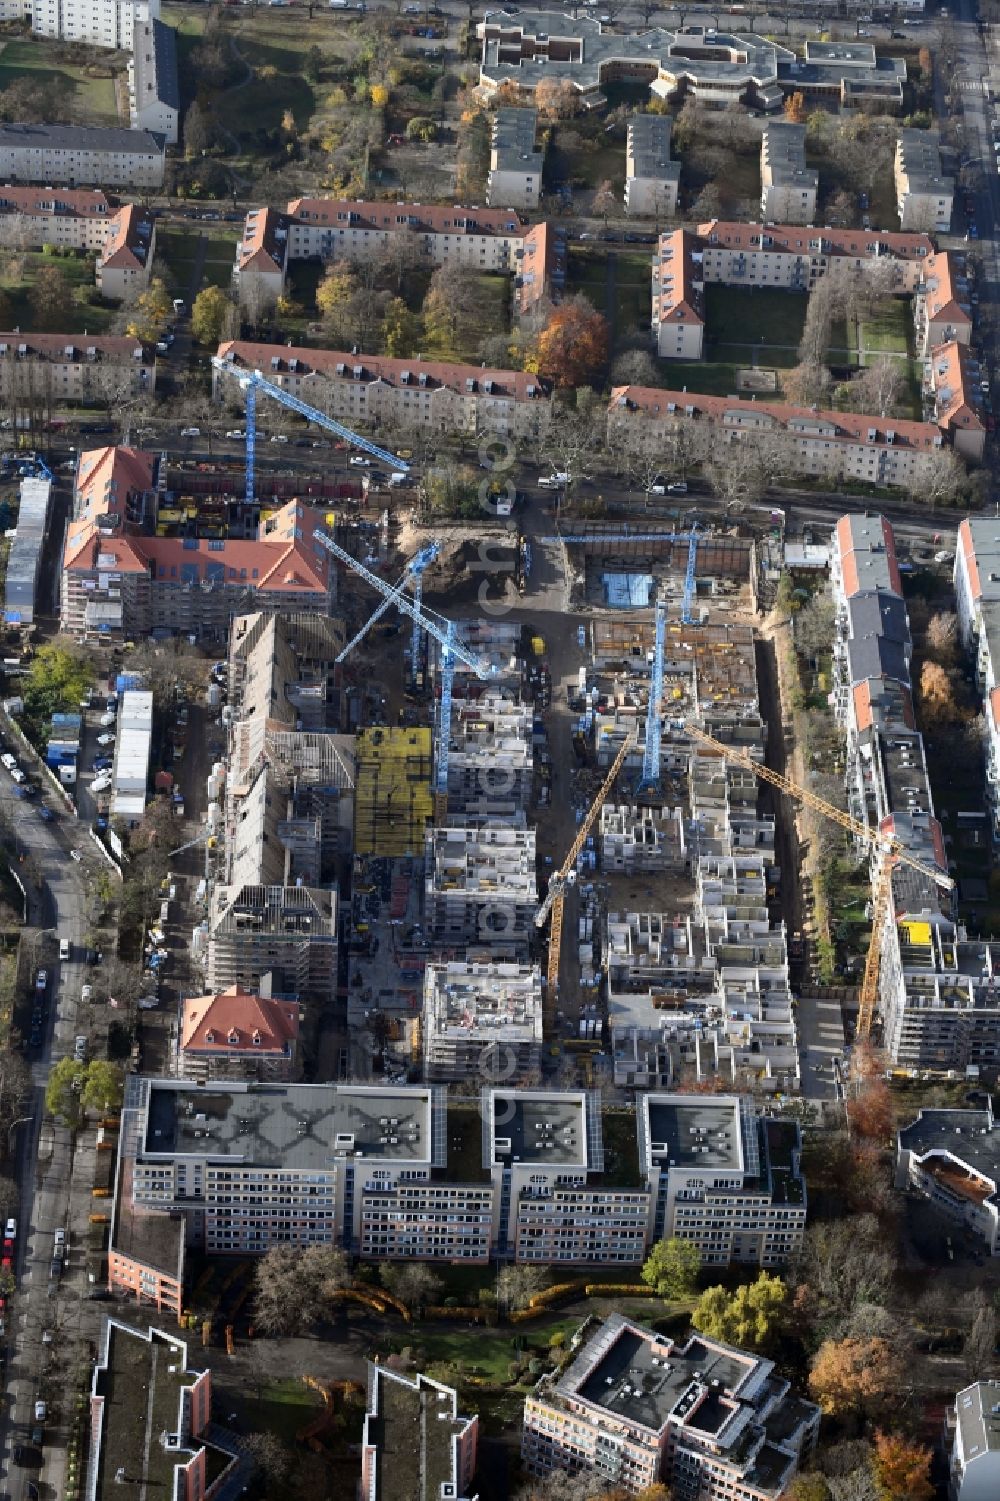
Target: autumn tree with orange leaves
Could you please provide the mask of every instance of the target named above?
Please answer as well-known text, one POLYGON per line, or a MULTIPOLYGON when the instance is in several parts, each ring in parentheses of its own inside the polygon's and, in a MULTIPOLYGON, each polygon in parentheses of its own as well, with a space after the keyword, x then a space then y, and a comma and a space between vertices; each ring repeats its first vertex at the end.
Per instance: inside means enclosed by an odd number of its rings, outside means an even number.
POLYGON ((804 96, 801 92, 795 91, 785 99, 783 109, 785 120, 790 123, 801 124, 806 121, 806 105, 804 96))
POLYGON ((885 1054, 867 1042, 856 1042, 851 1062, 851 1080, 852 1092, 848 1099, 847 1110, 852 1137, 873 1143, 885 1144, 892 1136, 893 1120, 891 1093, 885 1075, 887 1064, 885 1054))
POLYGON ((875 1450, 874 1469, 876 1478, 886 1501, 932 1501, 936 1491, 929 1477, 931 1458, 931 1450, 898 1434, 877 1431, 875 1435, 875 1450))
POLYGON ((875 1337, 823 1341, 813 1360, 808 1381, 810 1391, 824 1413, 835 1416, 882 1410, 899 1386, 899 1372, 893 1361, 891 1346, 886 1339, 875 1337))
POLYGON ((598 375, 608 358, 609 331, 606 319, 596 311, 585 296, 577 295, 562 302, 553 309, 538 336, 534 353, 527 363, 536 373, 549 380, 558 388, 574 388, 587 385, 598 375))

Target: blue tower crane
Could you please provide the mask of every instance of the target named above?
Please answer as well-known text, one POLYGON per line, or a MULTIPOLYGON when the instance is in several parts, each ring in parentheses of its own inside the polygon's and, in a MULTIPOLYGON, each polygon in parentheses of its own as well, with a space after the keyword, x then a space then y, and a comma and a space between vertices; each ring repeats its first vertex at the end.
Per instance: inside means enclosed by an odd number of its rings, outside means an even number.
POLYGON ((216 356, 211 359, 215 369, 236 379, 244 393, 246 402, 246 473, 245 498, 249 503, 255 499, 256 424, 256 403, 258 391, 342 439, 398 472, 407 473, 410 466, 401 459, 336 421, 264 377, 259 371, 244 369, 216 356))
POLYGON ((664 672, 664 647, 666 616, 665 601, 657 600, 654 617, 655 627, 653 656, 646 721, 642 776, 638 788, 639 792, 654 791, 659 787, 661 753, 663 676, 664 672))
POLYGON ((684 588, 681 619, 684 624, 694 624, 693 613, 693 605, 696 593, 696 571, 698 540, 699 533, 696 526, 692 526, 689 536, 689 545, 684 588))
MULTIPOLYGON (((414 583, 414 604, 419 613, 421 602, 421 578, 423 570, 436 558, 440 549, 436 541, 423 549, 411 559, 396 585, 392 587, 392 597, 387 596, 334 660, 341 663, 377 622, 397 601, 394 596, 412 579, 414 583)), ((413 627, 415 636, 419 636, 419 622, 414 618, 413 627)))

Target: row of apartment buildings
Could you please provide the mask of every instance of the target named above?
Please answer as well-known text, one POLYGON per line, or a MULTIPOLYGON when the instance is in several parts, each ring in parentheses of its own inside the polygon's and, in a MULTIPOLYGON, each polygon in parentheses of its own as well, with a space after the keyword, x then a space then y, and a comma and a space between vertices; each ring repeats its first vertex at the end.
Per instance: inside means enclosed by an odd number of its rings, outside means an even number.
MULTIPOLYGON (((909 851, 946 875, 950 866, 929 783, 922 737, 916 727, 910 673, 912 646, 892 528, 879 516, 843 516, 835 529, 831 558, 832 587, 836 610, 833 707, 846 736, 847 787, 850 811, 859 819, 898 838, 909 851)), ((1000 947, 986 940, 970 940, 963 926, 954 920, 951 900, 934 881, 900 865, 893 873, 893 901, 881 939, 880 1000, 884 1045, 893 1064, 906 1068, 996 1067, 1000 1054, 1000 1005, 996 976, 1000 947)))
POLYGON ((59 124, 0 123, 0 178, 6 181, 75 187, 94 186, 131 190, 160 188, 164 181, 166 136, 159 130, 59 124))
POLYGON ((96 282, 104 297, 115 300, 127 299, 148 285, 156 247, 156 217, 136 204, 121 204, 100 190, 5 185, 0 188, 0 245, 20 249, 36 249, 49 245, 95 252, 96 282))
POLYGON ((449 1099, 441 1086, 307 1084, 210 1078, 130 1079, 123 1119, 109 1262, 109 1285, 178 1311, 185 1250, 217 1254, 262 1254, 275 1245, 331 1244, 366 1258, 638 1267, 656 1240, 676 1235, 695 1243, 705 1266, 724 1268, 734 1263, 771 1268, 784 1265, 800 1247, 806 1219, 806 1186, 799 1166, 800 1138, 796 1123, 755 1114, 748 1096, 643 1094, 634 1111, 602 1111, 597 1093, 503 1088, 485 1089, 478 1105, 449 1099))

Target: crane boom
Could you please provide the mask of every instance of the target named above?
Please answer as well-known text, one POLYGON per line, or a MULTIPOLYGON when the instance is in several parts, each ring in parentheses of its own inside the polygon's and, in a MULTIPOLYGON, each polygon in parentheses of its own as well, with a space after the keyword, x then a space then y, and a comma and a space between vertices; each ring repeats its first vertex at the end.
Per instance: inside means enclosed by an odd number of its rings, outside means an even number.
POLYGON ((909 853, 899 840, 861 823, 821 797, 751 758, 745 751, 728 746, 689 721, 683 727, 689 737, 750 770, 759 778, 835 822, 865 843, 880 856, 872 894, 872 925, 859 1001, 857 1038, 865 1038, 870 1034, 876 1012, 881 954, 880 949, 882 931, 892 903, 892 868, 897 861, 919 872, 947 890, 953 889, 955 883, 946 873, 909 853))
MULTIPOLYGON (((415 584, 413 600, 416 611, 420 610, 421 598, 416 586, 420 581, 423 569, 438 555, 438 543, 432 543, 411 559, 396 585, 392 587, 392 594, 386 596, 360 629, 335 658, 337 664, 341 663, 379 620, 397 601, 395 596, 402 591, 412 577, 415 584)), ((419 622, 414 618, 414 632, 419 631, 419 622)))
POLYGON ((627 755, 635 743, 634 737, 629 736, 622 743, 606 777, 585 816, 562 865, 551 877, 548 892, 535 917, 536 929, 542 928, 550 912, 552 916, 549 939, 546 994, 548 1003, 552 1004, 557 993, 560 963, 561 938, 566 890, 578 856, 605 800, 612 788, 627 755))

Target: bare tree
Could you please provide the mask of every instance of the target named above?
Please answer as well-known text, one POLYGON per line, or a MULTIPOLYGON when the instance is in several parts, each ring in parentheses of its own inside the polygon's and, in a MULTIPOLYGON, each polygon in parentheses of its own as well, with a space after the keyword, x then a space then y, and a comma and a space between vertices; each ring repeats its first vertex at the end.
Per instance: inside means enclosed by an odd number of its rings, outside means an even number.
POLYGON ((332 1296, 350 1282, 346 1255, 335 1247, 316 1244, 303 1249, 287 1245, 276 1246, 267 1252, 257 1265, 254 1278, 256 1323, 265 1333, 276 1335, 302 1334, 315 1326, 325 1314, 332 1296))
POLYGON ((506 1311, 521 1309, 527 1305, 531 1297, 543 1290, 549 1279, 545 1268, 528 1264, 522 1265, 508 1265, 501 1268, 497 1278, 497 1295, 500 1306, 506 1311))
POLYGON ((378 1272, 383 1286, 409 1308, 420 1310, 427 1304, 439 1296, 444 1286, 442 1279, 425 1264, 417 1261, 395 1265, 383 1264, 378 1272))
POLYGON ((721 433, 706 465, 706 472, 717 494, 731 507, 756 501, 761 497, 784 463, 783 443, 779 434, 764 432, 744 432, 727 442, 721 433))
POLYGON ((958 655, 959 641, 957 615, 950 611, 938 611, 933 614, 927 624, 926 637, 926 649, 928 654, 946 668, 954 666, 958 655))
POLYGON ((949 505, 959 502, 967 482, 965 467, 950 449, 941 448, 918 456, 909 479, 908 488, 913 499, 929 503, 949 505))
POLYGON ((890 415, 898 404, 903 387, 903 382, 898 361, 887 355, 880 355, 862 369, 851 383, 849 388, 853 406, 857 411, 883 417, 890 415))

